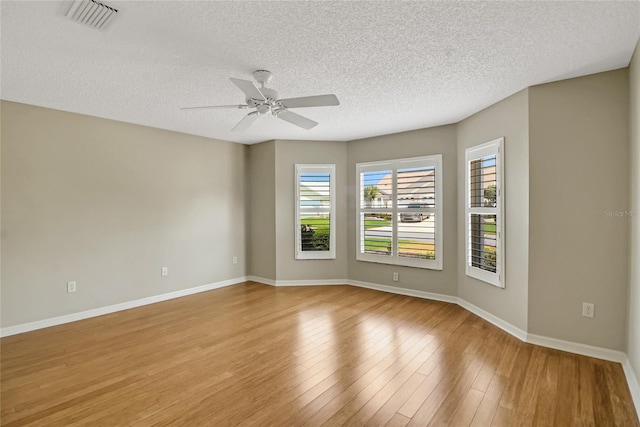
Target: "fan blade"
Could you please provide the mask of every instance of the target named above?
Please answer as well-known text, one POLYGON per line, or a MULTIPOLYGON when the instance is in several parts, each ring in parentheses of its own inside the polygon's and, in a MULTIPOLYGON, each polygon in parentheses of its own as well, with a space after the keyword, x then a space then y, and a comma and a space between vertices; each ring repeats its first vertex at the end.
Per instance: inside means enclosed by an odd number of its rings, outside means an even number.
POLYGON ((238 88, 244 92, 248 99, 265 100, 267 99, 264 96, 256 86, 253 82, 245 80, 240 79, 230 78, 230 79, 238 88))
POLYGON ((336 96, 332 94, 327 95, 323 95, 303 97, 284 99, 279 101, 283 107, 288 108, 320 107, 323 106, 336 106, 340 104, 336 96))
POLYGON ((314 121, 295 113, 285 110, 281 110, 276 116, 276 117, 307 130, 308 130, 318 125, 318 123, 314 121))
POLYGON ((232 130, 233 131, 240 131, 245 130, 251 126, 256 120, 258 118, 258 114, 257 112, 253 112, 246 115, 232 130))
POLYGON ((180 108, 181 110, 202 109, 245 109, 250 107, 247 105, 218 105, 216 106, 206 106, 186 107, 180 108))

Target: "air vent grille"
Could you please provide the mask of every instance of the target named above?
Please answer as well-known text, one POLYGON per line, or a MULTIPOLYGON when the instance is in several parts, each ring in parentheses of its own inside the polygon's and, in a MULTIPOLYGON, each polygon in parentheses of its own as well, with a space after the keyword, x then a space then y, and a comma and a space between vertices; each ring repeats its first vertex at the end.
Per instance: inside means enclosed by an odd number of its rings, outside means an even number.
POLYGON ((65 14, 68 18, 97 29, 104 29, 113 19, 118 12, 115 8, 94 0, 74 0, 65 14))

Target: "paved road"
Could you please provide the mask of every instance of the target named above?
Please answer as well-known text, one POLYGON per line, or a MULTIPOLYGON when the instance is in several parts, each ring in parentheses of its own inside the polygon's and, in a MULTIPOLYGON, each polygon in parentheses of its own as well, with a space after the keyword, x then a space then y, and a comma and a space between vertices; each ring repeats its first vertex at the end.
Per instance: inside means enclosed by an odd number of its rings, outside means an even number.
MULTIPOLYGON (((398 223, 398 239, 427 239, 434 240, 435 238, 434 228, 435 226, 433 217, 432 217, 421 222, 403 223, 398 223)), ((376 227, 368 229, 366 232, 366 236, 377 237, 388 236, 390 237, 392 232, 392 228, 389 224, 389 226, 376 227)))
MULTIPOLYGON (((434 228, 435 230, 434 218, 432 217, 421 222, 416 222, 398 223, 398 239, 405 239, 409 240, 418 239, 426 239, 434 241, 435 237, 434 228)), ((391 236, 392 230, 392 226, 383 226, 367 229, 366 233, 366 237, 384 237, 391 236)), ((491 245, 495 246, 495 235, 491 234, 492 235, 485 235, 485 245, 491 245)))

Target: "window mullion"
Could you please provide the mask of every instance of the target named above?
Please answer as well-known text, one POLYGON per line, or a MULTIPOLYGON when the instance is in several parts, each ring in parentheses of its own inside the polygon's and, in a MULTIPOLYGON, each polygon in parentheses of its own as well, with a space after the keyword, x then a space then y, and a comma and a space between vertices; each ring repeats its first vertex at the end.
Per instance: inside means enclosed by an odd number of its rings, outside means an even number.
POLYGON ((398 215, 398 210, 397 199, 398 195, 397 182, 397 162, 394 162, 392 172, 392 217, 391 221, 392 225, 392 257, 394 260, 398 260, 398 223, 397 219, 398 215))

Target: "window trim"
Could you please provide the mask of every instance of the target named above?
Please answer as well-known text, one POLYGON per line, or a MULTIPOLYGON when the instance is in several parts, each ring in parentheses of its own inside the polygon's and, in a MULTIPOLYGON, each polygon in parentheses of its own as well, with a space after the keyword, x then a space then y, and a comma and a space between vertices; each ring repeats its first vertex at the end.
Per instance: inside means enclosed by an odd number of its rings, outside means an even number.
POLYGON ((295 216, 294 220, 295 224, 295 260, 313 260, 336 259, 336 238, 335 232, 336 216, 335 195, 336 187, 335 176, 336 164, 295 164, 295 216), (330 204, 329 208, 313 208, 314 211, 326 212, 330 215, 329 230, 329 243, 330 249, 327 251, 301 251, 301 223, 300 214, 305 210, 300 207, 300 176, 305 173, 328 173, 330 177, 329 184, 329 196, 330 204))
POLYGON ((467 148, 465 152, 465 215, 464 219, 465 235, 465 242, 464 259, 466 275, 490 284, 500 288, 505 288, 505 272, 504 217, 504 136, 482 144, 467 148), (470 262, 471 243, 470 228, 470 219, 472 214, 496 214, 496 269, 495 273, 472 266, 470 262), (471 207, 471 187, 470 162, 490 155, 496 155, 496 207, 471 207))
POLYGON ((356 260, 377 263, 421 268, 435 270, 443 270, 443 192, 442 153, 432 155, 383 161, 356 163, 356 260), (397 169, 409 168, 411 163, 415 163, 421 166, 435 166, 435 207, 423 207, 414 211, 432 212, 435 216, 435 241, 436 247, 434 260, 403 257, 398 256, 397 252, 398 234, 398 220, 400 212, 405 210, 398 210, 397 195, 398 191, 397 184, 397 169), (391 256, 385 255, 368 254, 363 252, 364 239, 361 232, 362 214, 366 212, 392 212, 392 241, 391 256), (368 208, 361 205, 363 198, 361 180, 361 173, 371 171, 379 171, 382 170, 392 170, 392 208, 368 208))

